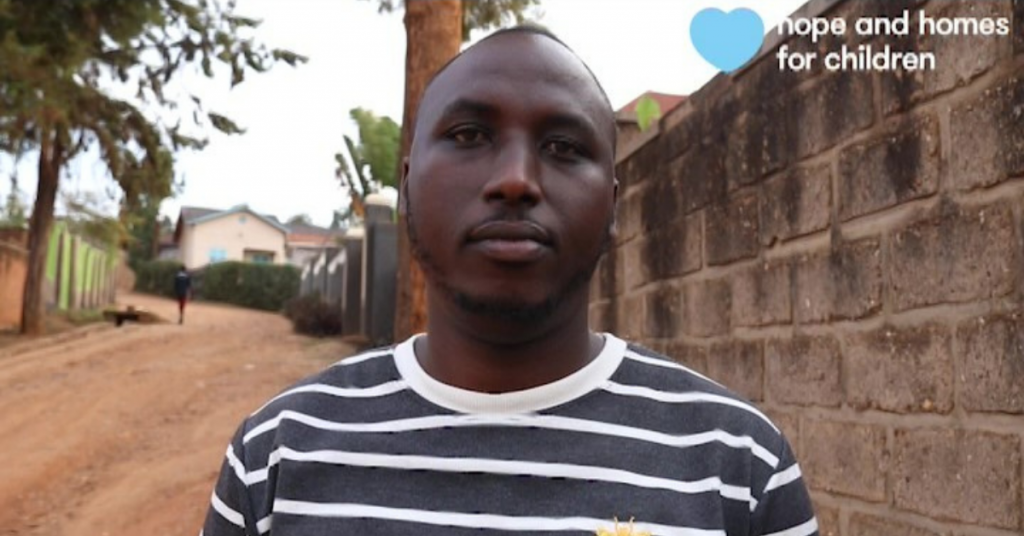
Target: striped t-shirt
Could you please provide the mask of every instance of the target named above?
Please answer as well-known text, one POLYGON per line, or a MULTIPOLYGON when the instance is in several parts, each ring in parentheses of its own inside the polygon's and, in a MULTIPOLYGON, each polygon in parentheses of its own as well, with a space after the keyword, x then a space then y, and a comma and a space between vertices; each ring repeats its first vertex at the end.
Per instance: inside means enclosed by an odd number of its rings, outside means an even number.
POLYGON ((817 526, 800 470, 785 439, 765 415, 718 384, 662 356, 605 333, 605 348, 588 365, 563 379, 535 388, 498 395, 462 390, 434 380, 418 364, 411 339, 395 346, 351 357, 281 393, 245 420, 228 448, 204 527, 204 536, 312 536, 537 535, 584 536, 625 527, 633 519, 634 533, 656 536, 817 536, 817 526))

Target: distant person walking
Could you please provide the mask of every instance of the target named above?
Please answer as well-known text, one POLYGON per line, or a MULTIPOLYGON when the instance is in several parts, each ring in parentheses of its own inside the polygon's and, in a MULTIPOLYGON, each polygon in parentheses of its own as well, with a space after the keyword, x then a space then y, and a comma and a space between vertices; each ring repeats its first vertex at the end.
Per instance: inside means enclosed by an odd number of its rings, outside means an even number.
POLYGON ((182 265, 177 273, 175 277, 174 287, 179 306, 179 324, 183 324, 185 307, 188 300, 190 298, 192 285, 191 278, 187 271, 186 267, 182 265))

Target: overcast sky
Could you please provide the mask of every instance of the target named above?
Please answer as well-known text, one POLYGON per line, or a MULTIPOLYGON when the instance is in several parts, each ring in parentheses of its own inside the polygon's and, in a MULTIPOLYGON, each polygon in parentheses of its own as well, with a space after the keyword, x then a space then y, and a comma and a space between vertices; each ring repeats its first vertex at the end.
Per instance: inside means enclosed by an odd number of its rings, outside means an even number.
MULTIPOLYGON (((289 49, 309 57, 309 62, 294 69, 281 63, 268 73, 252 76, 231 91, 226 81, 202 89, 206 108, 226 114, 247 129, 246 135, 229 137, 215 134, 204 151, 179 153, 175 171, 186 183, 182 195, 164 202, 162 212, 175 219, 181 205, 223 208, 245 203, 255 210, 285 219, 300 213, 308 214, 316 224, 328 225, 333 211, 345 205, 345 194, 334 177, 334 154, 342 148, 342 134, 358 137, 348 111, 359 106, 400 122, 403 106, 405 37, 401 13, 377 14, 377 0, 238 0, 238 13, 264 20, 256 35, 269 46, 289 49)), ((557 34, 587 62, 605 88, 614 107, 619 108, 647 90, 678 94, 692 94, 717 73, 697 54, 689 40, 688 26, 695 13, 708 6, 728 10, 744 6, 759 12, 768 31, 805 2, 795 0, 542 0, 540 22, 557 34)), ((70 164, 70 178, 63 180, 62 190, 117 193, 96 154, 85 154, 70 164)), ((20 187, 29 202, 34 196, 36 176, 34 163, 28 159, 19 168, 20 187)), ((10 160, 0 163, 0 196, 9 191, 10 160)))

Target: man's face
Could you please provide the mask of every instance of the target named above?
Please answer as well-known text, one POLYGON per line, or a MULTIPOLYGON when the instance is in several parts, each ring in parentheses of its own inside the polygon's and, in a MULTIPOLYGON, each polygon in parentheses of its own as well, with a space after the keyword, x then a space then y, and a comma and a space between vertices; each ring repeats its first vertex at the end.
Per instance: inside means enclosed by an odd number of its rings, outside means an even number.
POLYGON ((404 202, 413 250, 434 287, 468 311, 524 321, 541 320, 572 292, 586 292, 585 285, 608 242, 613 221, 616 188, 613 176, 613 118, 598 88, 580 61, 561 45, 545 37, 526 33, 513 33, 495 37, 466 52, 433 82, 422 100, 408 167, 404 202))

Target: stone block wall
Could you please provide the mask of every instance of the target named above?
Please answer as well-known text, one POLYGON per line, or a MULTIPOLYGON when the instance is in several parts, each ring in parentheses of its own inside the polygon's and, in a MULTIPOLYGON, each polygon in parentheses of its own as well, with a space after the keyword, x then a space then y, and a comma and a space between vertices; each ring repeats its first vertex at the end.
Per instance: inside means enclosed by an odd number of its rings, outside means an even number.
MULTIPOLYGON (((615 171, 620 182, 617 239, 599 266, 592 285, 590 318, 594 329, 612 331, 660 351, 728 385, 766 410, 787 434, 799 456, 818 511, 822 535, 1005 536, 1024 534, 1024 117, 1024 0, 812 1, 801 14, 832 17, 891 16, 907 8, 945 17, 1010 17, 1012 33, 1004 38, 836 37, 819 43, 822 50, 860 42, 936 51, 938 69, 926 73, 780 71, 773 52, 785 40, 771 35, 762 57, 738 73, 718 76, 660 122, 646 143, 620 158, 615 171)), ((814 46, 791 39, 793 50, 814 46)))

